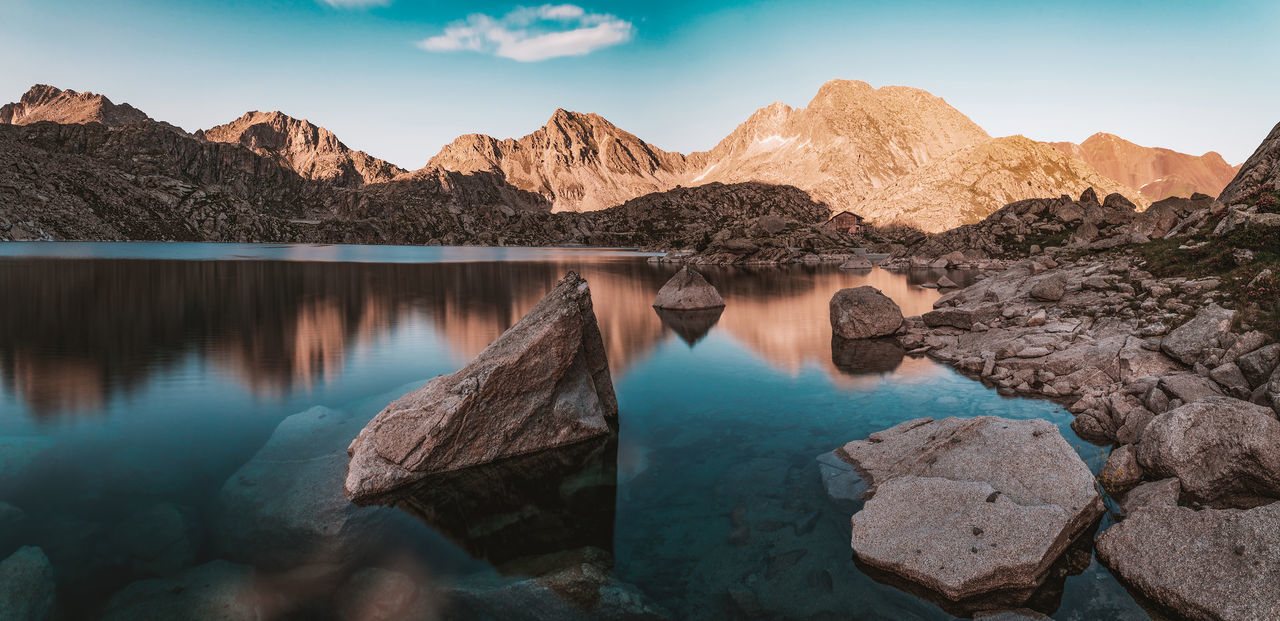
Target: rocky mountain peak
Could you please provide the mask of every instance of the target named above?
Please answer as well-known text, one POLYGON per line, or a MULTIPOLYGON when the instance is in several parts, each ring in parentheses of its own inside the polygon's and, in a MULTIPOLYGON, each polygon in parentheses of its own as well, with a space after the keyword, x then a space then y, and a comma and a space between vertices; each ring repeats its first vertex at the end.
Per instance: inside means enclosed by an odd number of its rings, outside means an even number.
POLYGON ((0 123, 25 125, 41 121, 48 121, 64 124, 79 124, 97 122, 112 127, 153 120, 143 112, 127 104, 115 104, 105 96, 94 93, 60 89, 51 85, 38 84, 31 87, 18 102, 7 104, 0 108, 0 123))
POLYGON ((466 173, 489 171, 500 173, 505 181, 519 189, 541 195, 551 203, 554 211, 593 211, 620 204, 634 197, 671 188, 685 168, 684 155, 658 149, 596 114, 575 112, 560 108, 555 111, 544 126, 521 138, 499 140, 485 135, 473 134, 461 137, 442 149, 426 166, 466 173))
POLYGON ((250 111, 230 123, 213 127, 201 133, 208 141, 240 144, 260 154, 267 155, 306 178, 333 182, 341 185, 352 186, 388 181, 406 171, 363 152, 350 149, 331 132, 304 119, 297 119, 278 111, 264 112, 250 111))

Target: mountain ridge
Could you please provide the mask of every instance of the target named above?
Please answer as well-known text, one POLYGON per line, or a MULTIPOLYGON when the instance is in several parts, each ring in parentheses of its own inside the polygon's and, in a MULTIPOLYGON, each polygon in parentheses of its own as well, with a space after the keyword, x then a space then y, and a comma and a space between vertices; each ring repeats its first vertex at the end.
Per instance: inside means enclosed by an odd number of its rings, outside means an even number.
POLYGON ((1106 132, 1097 132, 1079 144, 1068 142, 1053 142, 1047 143, 1062 152, 1089 164, 1105 175, 1139 192, 1150 202, 1173 196, 1189 196, 1197 192, 1217 196, 1236 175, 1241 167, 1229 165, 1219 153, 1213 151, 1197 156, 1159 147, 1145 147, 1106 132))

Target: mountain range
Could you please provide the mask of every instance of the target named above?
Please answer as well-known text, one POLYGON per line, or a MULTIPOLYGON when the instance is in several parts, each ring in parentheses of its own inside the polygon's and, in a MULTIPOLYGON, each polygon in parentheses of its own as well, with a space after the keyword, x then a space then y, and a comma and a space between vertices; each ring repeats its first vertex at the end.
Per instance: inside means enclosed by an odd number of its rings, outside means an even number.
MULTIPOLYGON (((835 79, 823 85, 804 109, 775 103, 760 109, 710 150, 688 154, 665 151, 595 115, 557 109, 542 128, 515 140, 468 133, 442 148, 421 170, 408 171, 344 144, 329 130, 279 112, 250 112, 229 123, 189 133, 104 96, 36 85, 17 102, 0 108, 0 158, 21 160, 1 175, 0 237, 66 239, 231 239, 265 241, 333 239, 391 243, 573 243, 610 233, 591 226, 620 220, 612 216, 568 221, 553 214, 607 211, 642 196, 709 184, 758 183, 748 193, 758 197, 770 186, 794 186, 832 213, 852 211, 877 224, 903 223, 931 233, 977 221, 1009 202, 1037 196, 1075 194, 1087 187, 1123 194, 1141 207, 1170 193, 1219 193, 1237 171, 1214 152, 1199 157, 1136 145, 1103 133, 1080 143, 1041 143, 1019 136, 994 138, 944 100, 920 89, 835 79), (389 231, 388 222, 404 223, 412 233, 389 231)), ((714 194, 672 194, 703 202, 714 194)))

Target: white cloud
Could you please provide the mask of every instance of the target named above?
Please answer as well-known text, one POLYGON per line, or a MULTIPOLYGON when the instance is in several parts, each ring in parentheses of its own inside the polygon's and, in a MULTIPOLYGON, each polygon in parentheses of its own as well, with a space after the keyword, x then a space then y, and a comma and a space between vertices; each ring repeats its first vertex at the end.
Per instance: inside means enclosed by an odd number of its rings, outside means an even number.
POLYGON ((392 0, 318 0, 322 3, 334 8, 345 9, 357 9, 368 8, 376 6, 386 6, 390 4, 392 0))
MULTIPOLYGON (((533 7, 518 7, 500 18, 475 13, 460 21, 448 25, 442 34, 419 41, 417 45, 422 49, 434 52, 470 51, 490 54, 523 62, 531 62, 566 56, 577 56, 629 41, 635 32, 632 24, 613 15, 590 13, 578 5, 548 5, 533 7)), ((349 2, 354 0, 324 0, 349 2)))

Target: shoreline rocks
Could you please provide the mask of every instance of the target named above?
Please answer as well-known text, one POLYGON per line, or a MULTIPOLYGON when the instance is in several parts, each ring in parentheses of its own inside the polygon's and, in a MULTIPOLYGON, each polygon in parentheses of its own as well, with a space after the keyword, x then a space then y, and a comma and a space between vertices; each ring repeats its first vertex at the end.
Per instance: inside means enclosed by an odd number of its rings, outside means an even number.
POLYGON ((718 291, 698 272, 685 265, 660 289, 652 306, 659 309, 670 310, 704 310, 724 307, 725 303, 718 291))
POLYGON ((533 309, 458 372, 437 378, 390 404, 363 429, 347 449, 351 458, 345 485, 346 496, 358 504, 372 504, 380 496, 409 485, 435 473, 446 472, 575 443, 617 432, 618 411, 602 337, 594 314, 587 281, 571 271, 533 309))

